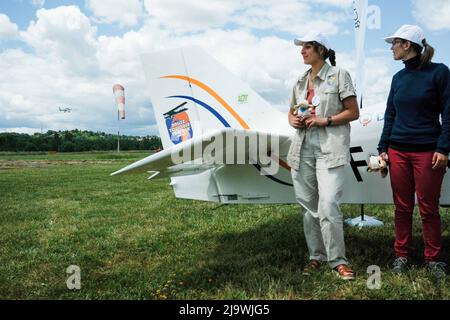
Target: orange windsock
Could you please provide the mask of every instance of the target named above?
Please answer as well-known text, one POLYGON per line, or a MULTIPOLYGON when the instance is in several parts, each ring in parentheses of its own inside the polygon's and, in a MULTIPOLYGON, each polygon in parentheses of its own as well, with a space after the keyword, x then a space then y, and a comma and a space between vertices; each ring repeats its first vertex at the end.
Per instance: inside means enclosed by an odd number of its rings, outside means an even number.
POLYGON ((119 117, 121 119, 125 119, 125 112, 124 108, 125 102, 124 88, 123 86, 119 84, 115 84, 113 87, 113 92, 115 97, 115 101, 117 105, 118 109, 119 117))

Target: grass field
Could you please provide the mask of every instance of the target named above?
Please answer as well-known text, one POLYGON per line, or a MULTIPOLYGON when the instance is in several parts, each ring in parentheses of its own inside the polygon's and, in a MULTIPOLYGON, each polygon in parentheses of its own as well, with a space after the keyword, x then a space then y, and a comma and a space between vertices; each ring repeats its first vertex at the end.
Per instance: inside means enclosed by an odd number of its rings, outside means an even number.
MULTIPOLYGON (((413 258, 417 266, 404 275, 393 275, 387 267, 392 258, 393 232, 392 206, 366 206, 365 211, 385 221, 385 227, 376 229, 362 229, 345 227, 347 254, 358 274, 357 281, 344 283, 327 269, 311 277, 302 277, 301 269, 308 256, 302 229, 302 219, 297 205, 246 205, 224 206, 213 203, 176 199, 169 185, 169 180, 164 178, 147 181, 144 174, 109 177, 110 173, 146 155, 142 152, 131 153, 41 154, 0 154, 0 299, 450 299, 449 278, 437 282, 422 268, 422 255, 423 247, 420 220, 416 211, 414 227, 413 258), (81 269, 81 290, 68 291, 66 267, 77 264, 81 269), (380 290, 367 289, 368 265, 380 265, 382 285, 380 290)), ((444 251, 443 260, 450 261, 450 217, 448 209, 442 209, 444 251)), ((358 216, 360 206, 343 205, 345 218, 358 216)))

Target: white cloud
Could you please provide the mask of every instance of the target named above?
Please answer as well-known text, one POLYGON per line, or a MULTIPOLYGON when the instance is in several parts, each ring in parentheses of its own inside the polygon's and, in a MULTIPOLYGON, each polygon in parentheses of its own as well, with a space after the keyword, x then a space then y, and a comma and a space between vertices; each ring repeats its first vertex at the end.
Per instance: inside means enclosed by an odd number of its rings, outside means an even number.
POLYGON ((327 5, 333 5, 339 7, 346 8, 351 6, 353 2, 353 0, 316 0, 317 3, 319 3, 327 5))
POLYGON ((94 14, 98 22, 107 23, 111 24, 117 22, 121 25, 129 26, 133 26, 137 24, 140 18, 143 14, 143 7, 142 0, 129 0, 125 1, 121 0, 86 0, 86 5, 94 14))
POLYGON ((339 31, 338 24, 346 19, 346 14, 333 11, 315 11, 311 3, 299 1, 284 0, 280 1, 275 4, 268 2, 260 2, 250 7, 243 13, 235 16, 233 21, 245 27, 256 29, 272 29, 289 32, 293 34, 302 34, 311 29, 318 30, 327 34, 335 34, 339 31))
POLYGON ((163 25, 171 29, 181 33, 185 32, 198 31, 210 28, 219 27, 225 25, 229 20, 232 13, 239 8, 240 3, 236 0, 225 1, 217 0, 211 0, 207 1, 201 0, 193 0, 189 1, 177 0, 144 0, 146 10, 149 14, 163 25))
POLYGON ((96 66, 95 56, 97 43, 96 36, 96 28, 91 25, 89 19, 75 6, 62 6, 52 9, 39 9, 36 14, 38 19, 31 22, 27 30, 21 33, 22 39, 28 44, 37 50, 38 53, 47 55, 58 61, 63 61, 70 66, 73 72, 85 72, 88 70, 92 71, 96 66))
POLYGON ((279 31, 285 31, 297 34, 311 28, 317 29, 330 34, 338 33, 338 24, 347 18, 346 11, 348 0, 342 2, 330 0, 321 0, 322 5, 333 3, 336 7, 331 11, 322 7, 318 10, 315 10, 316 3, 306 0, 280 0, 275 2, 271 0, 250 0, 243 2, 239 0, 231 0, 227 1, 215 0, 206 1, 200 0, 185 1, 181 0, 144 0, 146 10, 151 17, 167 28, 178 33, 197 32, 212 28, 224 27, 228 24, 238 25, 242 28, 263 29, 273 29, 279 31))
POLYGON ((139 54, 154 51, 167 46, 167 42, 170 38, 166 32, 159 30, 153 23, 149 23, 137 31, 132 31, 126 32, 122 37, 100 36, 98 39, 98 46, 97 57, 100 68, 104 71, 108 72, 117 77, 126 76, 132 77, 141 74, 139 54))
POLYGON ((435 0, 431 1, 423 0, 413 0, 413 14, 416 19, 427 28, 431 30, 435 30, 450 29, 450 19, 448 18, 450 15, 450 1, 446 0, 435 0))
POLYGON ((32 0, 32 4, 36 7, 42 8, 44 6, 45 2, 45 0, 32 0))
POLYGON ((16 24, 11 22, 8 16, 4 14, 0 13, 0 39, 3 38, 7 38, 14 37, 19 34, 18 33, 18 28, 16 24))
MULTIPOLYGON (((389 93, 391 81, 393 75, 392 71, 395 67, 393 60, 390 56, 385 54, 385 49, 379 52, 381 53, 372 52, 366 56, 364 67, 364 90, 363 94, 364 98, 364 106, 372 106, 386 102, 389 93)), ((356 79, 356 69, 355 52, 337 52, 337 65, 349 71, 354 82, 356 79)))
MULTIPOLYGON (((39 128, 21 127, 9 127, 1 128, 0 126, 0 132, 6 132, 17 133, 21 133, 32 134, 39 131, 39 128)), ((42 128, 44 133, 45 131, 46 133, 46 129, 42 128)))
POLYGON ((365 106, 371 106, 386 103, 388 96, 391 84, 393 74, 392 73, 392 68, 390 67, 392 63, 392 58, 385 56, 376 56, 374 57, 367 57, 365 65, 365 106))

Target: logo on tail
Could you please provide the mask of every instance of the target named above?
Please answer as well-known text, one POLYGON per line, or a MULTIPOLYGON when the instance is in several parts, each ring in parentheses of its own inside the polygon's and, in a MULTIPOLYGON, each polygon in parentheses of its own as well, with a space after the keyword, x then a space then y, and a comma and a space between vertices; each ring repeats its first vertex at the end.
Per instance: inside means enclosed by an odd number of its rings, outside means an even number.
POLYGON ((166 124, 169 134, 171 141, 175 144, 191 139, 193 135, 193 132, 189 117, 186 111, 189 109, 185 108, 181 108, 188 102, 183 102, 183 103, 172 109, 164 114, 166 124))

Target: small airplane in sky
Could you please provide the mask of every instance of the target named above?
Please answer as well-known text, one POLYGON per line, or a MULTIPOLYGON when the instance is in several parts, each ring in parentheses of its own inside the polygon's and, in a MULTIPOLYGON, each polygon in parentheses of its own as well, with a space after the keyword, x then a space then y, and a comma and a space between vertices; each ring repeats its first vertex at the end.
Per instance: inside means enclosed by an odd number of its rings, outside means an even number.
POLYGON ((66 107, 62 107, 64 108, 59 107, 59 110, 60 112, 69 113, 71 112, 72 108, 66 107))

